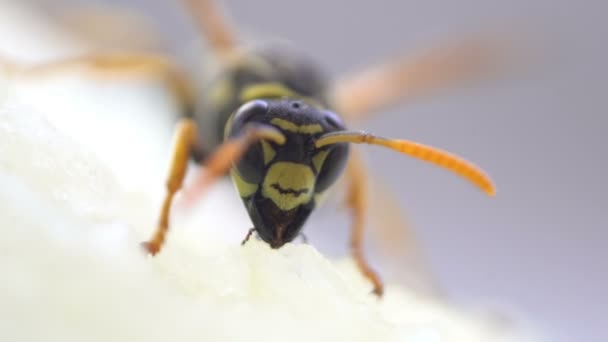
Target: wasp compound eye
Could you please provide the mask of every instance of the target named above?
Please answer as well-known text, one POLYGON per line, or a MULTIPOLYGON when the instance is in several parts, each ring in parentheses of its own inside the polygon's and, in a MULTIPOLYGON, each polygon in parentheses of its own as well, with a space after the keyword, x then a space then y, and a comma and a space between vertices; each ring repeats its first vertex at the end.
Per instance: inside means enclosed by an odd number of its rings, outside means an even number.
POLYGON ((324 119, 327 124, 332 128, 335 129, 344 129, 344 124, 343 122, 337 114, 331 111, 325 111, 324 114, 324 119))
POLYGON ((224 139, 239 133, 247 123, 258 120, 259 122, 268 112, 269 105, 266 101, 255 99, 247 102, 239 107, 237 110, 228 121, 224 128, 224 139))
POLYGON ((237 111, 234 116, 234 123, 239 122, 245 122, 250 121, 254 117, 262 116, 266 114, 268 110, 268 103, 263 100, 252 100, 242 105, 237 111))

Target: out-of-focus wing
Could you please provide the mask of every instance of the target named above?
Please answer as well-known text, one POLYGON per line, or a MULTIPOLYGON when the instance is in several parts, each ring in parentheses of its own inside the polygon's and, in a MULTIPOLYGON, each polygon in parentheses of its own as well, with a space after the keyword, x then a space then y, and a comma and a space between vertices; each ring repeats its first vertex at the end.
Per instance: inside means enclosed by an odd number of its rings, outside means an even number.
POLYGON ((404 57, 360 71, 338 81, 335 85, 332 93, 337 111, 348 121, 364 118, 381 109, 410 101, 416 98, 450 86, 457 86, 473 79, 488 78, 507 64, 507 42, 497 39, 487 39, 473 39, 456 43, 448 44, 416 57, 404 57))
POLYGON ((220 4, 214 0, 183 0, 183 1, 198 25, 200 31, 203 36, 208 42, 215 54, 222 60, 229 60, 237 54, 238 46, 238 40, 236 34, 236 29, 232 24, 227 16, 222 10, 220 4))
POLYGON ((193 86, 184 73, 166 57, 158 55, 143 53, 106 53, 102 54, 91 54, 49 62, 31 66, 7 60, 0 60, 0 67, 12 73, 17 78, 34 78, 49 77, 68 72, 84 72, 94 77, 114 79, 140 77, 150 77, 162 80, 177 97, 185 110, 190 110, 194 104, 194 93, 193 86))
POLYGON ((79 42, 82 47, 88 47, 97 51, 162 51, 164 46, 163 36, 150 18, 136 8, 117 4, 86 4, 72 1, 60 0, 48 1, 22 0, 19 5, 27 12, 32 13, 54 30, 59 30, 66 39, 71 39, 79 42))
POLYGON ((400 208, 397 196, 381 181, 375 177, 370 177, 369 185, 370 203, 368 225, 371 245, 378 251, 383 267, 382 272, 388 275, 388 280, 396 280, 420 292, 435 295, 441 295, 442 291, 438 280, 434 275, 429 265, 411 222, 407 219, 407 214, 400 208))

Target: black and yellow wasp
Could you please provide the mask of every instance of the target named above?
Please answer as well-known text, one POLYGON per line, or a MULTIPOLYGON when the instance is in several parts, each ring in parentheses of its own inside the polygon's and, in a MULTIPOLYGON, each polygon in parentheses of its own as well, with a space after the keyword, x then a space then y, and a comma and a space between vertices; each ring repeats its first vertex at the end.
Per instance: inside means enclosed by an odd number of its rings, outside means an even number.
POLYGON ((348 145, 352 143, 379 145, 445 168, 465 178, 491 196, 496 192, 491 180, 475 166, 456 156, 432 147, 409 141, 384 138, 364 132, 348 130, 337 112, 347 119, 371 112, 399 101, 407 95, 428 90, 471 76, 479 71, 487 58, 483 46, 466 43, 438 50, 416 60, 398 60, 360 73, 331 85, 315 66, 305 58, 285 50, 270 48, 244 49, 238 43, 233 29, 212 0, 188 0, 188 4, 221 67, 217 75, 202 91, 202 97, 195 96, 188 78, 164 58, 145 54, 122 53, 86 56, 30 68, 23 71, 40 72, 83 63, 101 70, 136 70, 164 75, 184 104, 185 112, 177 127, 165 198, 155 234, 143 246, 153 255, 161 251, 169 226, 171 205, 175 194, 181 189, 190 157, 203 165, 202 171, 193 186, 186 191, 187 196, 199 196, 220 177, 229 172, 253 224, 243 243, 254 233, 274 248, 279 248, 297 237, 306 221, 325 193, 344 172, 347 179, 347 204, 353 217, 351 241, 351 251, 361 273, 373 283, 375 295, 383 295, 383 285, 364 257, 362 245, 366 207, 364 165, 348 145))

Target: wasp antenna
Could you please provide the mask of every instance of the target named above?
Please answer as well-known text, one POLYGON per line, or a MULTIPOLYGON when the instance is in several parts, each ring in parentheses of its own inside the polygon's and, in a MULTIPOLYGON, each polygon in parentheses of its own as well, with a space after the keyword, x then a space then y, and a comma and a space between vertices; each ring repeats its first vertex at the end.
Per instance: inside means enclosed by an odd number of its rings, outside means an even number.
POLYGON ((430 163, 444 168, 464 178, 478 187, 490 196, 494 196, 496 191, 494 186, 489 176, 482 170, 473 164, 455 155, 437 148, 406 140, 390 139, 376 136, 365 132, 349 131, 342 131, 324 134, 314 143, 317 148, 327 145, 339 143, 350 143, 367 144, 383 146, 399 152, 430 163))
POLYGON ((249 144, 261 140, 269 140, 278 144, 279 145, 284 145, 286 141, 285 135, 280 131, 272 126, 260 124, 250 124, 245 128, 244 135, 244 139, 247 140, 249 144))

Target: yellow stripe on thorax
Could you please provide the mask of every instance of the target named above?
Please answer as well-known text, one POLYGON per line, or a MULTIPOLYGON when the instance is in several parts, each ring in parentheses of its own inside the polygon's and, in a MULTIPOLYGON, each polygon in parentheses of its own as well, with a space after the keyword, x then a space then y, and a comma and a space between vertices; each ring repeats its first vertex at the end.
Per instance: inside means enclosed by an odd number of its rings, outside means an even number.
POLYGON ((299 97, 298 94, 293 91, 285 86, 279 83, 271 82, 266 83, 260 83, 251 85, 244 88, 241 92, 239 96, 240 101, 244 103, 253 100, 263 98, 271 98, 294 97, 299 97))
POLYGON ((243 103, 256 99, 267 98, 273 99, 282 98, 289 98, 298 99, 315 108, 319 109, 323 108, 320 102, 314 98, 308 96, 304 96, 300 94, 280 83, 274 82, 265 82, 263 83, 259 83, 247 86, 242 89, 239 95, 239 100, 243 103))

